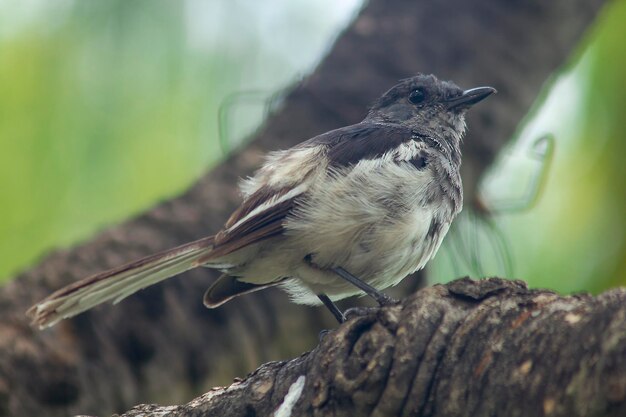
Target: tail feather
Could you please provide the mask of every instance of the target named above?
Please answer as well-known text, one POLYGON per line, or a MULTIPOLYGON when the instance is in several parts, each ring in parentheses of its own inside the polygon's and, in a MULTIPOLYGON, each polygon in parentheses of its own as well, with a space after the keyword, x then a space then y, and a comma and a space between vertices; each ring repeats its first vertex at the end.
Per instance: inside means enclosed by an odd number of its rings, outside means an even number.
POLYGON ((213 237, 208 237, 165 251, 141 259, 122 266, 84 279, 59 290, 29 309, 27 313, 31 318, 33 323, 42 328, 51 326, 63 319, 74 316, 104 302, 111 301, 115 303, 144 288, 198 266, 198 260, 209 253, 213 246, 213 237))
POLYGON ((204 305, 208 308, 215 308, 220 306, 235 297, 253 292, 273 286, 278 285, 280 281, 264 284, 253 284, 240 281, 235 277, 225 274, 219 277, 205 293, 203 299, 204 305))

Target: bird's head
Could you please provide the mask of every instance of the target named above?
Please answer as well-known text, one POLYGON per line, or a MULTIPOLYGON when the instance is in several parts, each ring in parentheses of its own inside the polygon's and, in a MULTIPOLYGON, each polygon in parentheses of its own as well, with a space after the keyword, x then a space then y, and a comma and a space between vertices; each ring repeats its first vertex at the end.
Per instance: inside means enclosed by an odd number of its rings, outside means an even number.
POLYGON ((425 75, 421 74, 401 81, 377 100, 371 109, 368 118, 381 119, 386 122, 398 123, 414 127, 430 129, 437 131, 446 130, 451 130, 454 135, 460 138, 465 129, 465 113, 470 107, 497 91, 491 87, 480 87, 467 90, 463 90, 451 81, 441 81, 432 75, 425 75))

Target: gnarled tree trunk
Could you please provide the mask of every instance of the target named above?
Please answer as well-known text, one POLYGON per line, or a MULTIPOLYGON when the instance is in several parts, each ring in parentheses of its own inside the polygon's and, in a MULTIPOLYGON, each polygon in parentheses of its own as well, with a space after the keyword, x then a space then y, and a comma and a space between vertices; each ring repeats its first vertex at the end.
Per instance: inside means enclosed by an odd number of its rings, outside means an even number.
POLYGON ((156 416, 315 416, 352 417, 447 416, 472 417, 491 416, 616 417, 626 415, 626 289, 613 290, 596 297, 585 295, 563 297, 546 290, 528 290, 523 282, 494 279, 479 281, 464 279, 422 290, 406 299, 398 306, 384 308, 351 320, 326 336, 314 350, 290 361, 269 363, 228 387, 214 389, 185 405, 166 407, 143 405, 134 408, 121 417, 156 416))

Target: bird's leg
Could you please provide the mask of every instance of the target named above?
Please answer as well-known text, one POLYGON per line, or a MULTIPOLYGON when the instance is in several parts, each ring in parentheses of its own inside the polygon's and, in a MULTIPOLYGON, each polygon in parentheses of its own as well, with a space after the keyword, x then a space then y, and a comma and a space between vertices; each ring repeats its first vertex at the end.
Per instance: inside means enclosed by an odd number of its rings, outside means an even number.
POLYGON ((338 321, 340 325, 341 324, 346 321, 345 316, 333 301, 325 294, 318 294, 318 297, 338 321))
POLYGON ((392 305, 398 303, 398 301, 379 291, 375 288, 350 273, 344 269, 340 267, 335 267, 331 270, 343 279, 359 288, 376 301, 380 306, 392 305))

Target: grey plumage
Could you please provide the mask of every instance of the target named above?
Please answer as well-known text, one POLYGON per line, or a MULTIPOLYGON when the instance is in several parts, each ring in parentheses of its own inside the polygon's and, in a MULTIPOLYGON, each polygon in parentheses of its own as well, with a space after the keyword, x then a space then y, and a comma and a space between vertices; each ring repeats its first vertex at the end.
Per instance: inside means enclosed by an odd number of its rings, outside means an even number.
POLYGON ((462 189, 459 171, 461 160, 459 145, 465 129, 464 113, 469 107, 496 91, 488 87, 464 91, 452 83, 440 81, 433 76, 419 75, 399 83, 381 97, 361 123, 328 132, 308 140, 290 149, 269 154, 265 163, 255 175, 242 183, 243 203, 215 236, 171 250, 76 283, 51 295, 28 311, 35 323, 43 328, 108 300, 119 300, 146 286, 193 267, 204 266, 221 270, 224 274, 205 295, 204 303, 212 308, 238 295, 278 284, 298 303, 320 304, 318 295, 323 294, 335 301, 361 292, 334 272, 332 268, 342 268, 379 290, 396 284, 407 275, 422 267, 436 252, 452 221, 462 208, 462 189))

